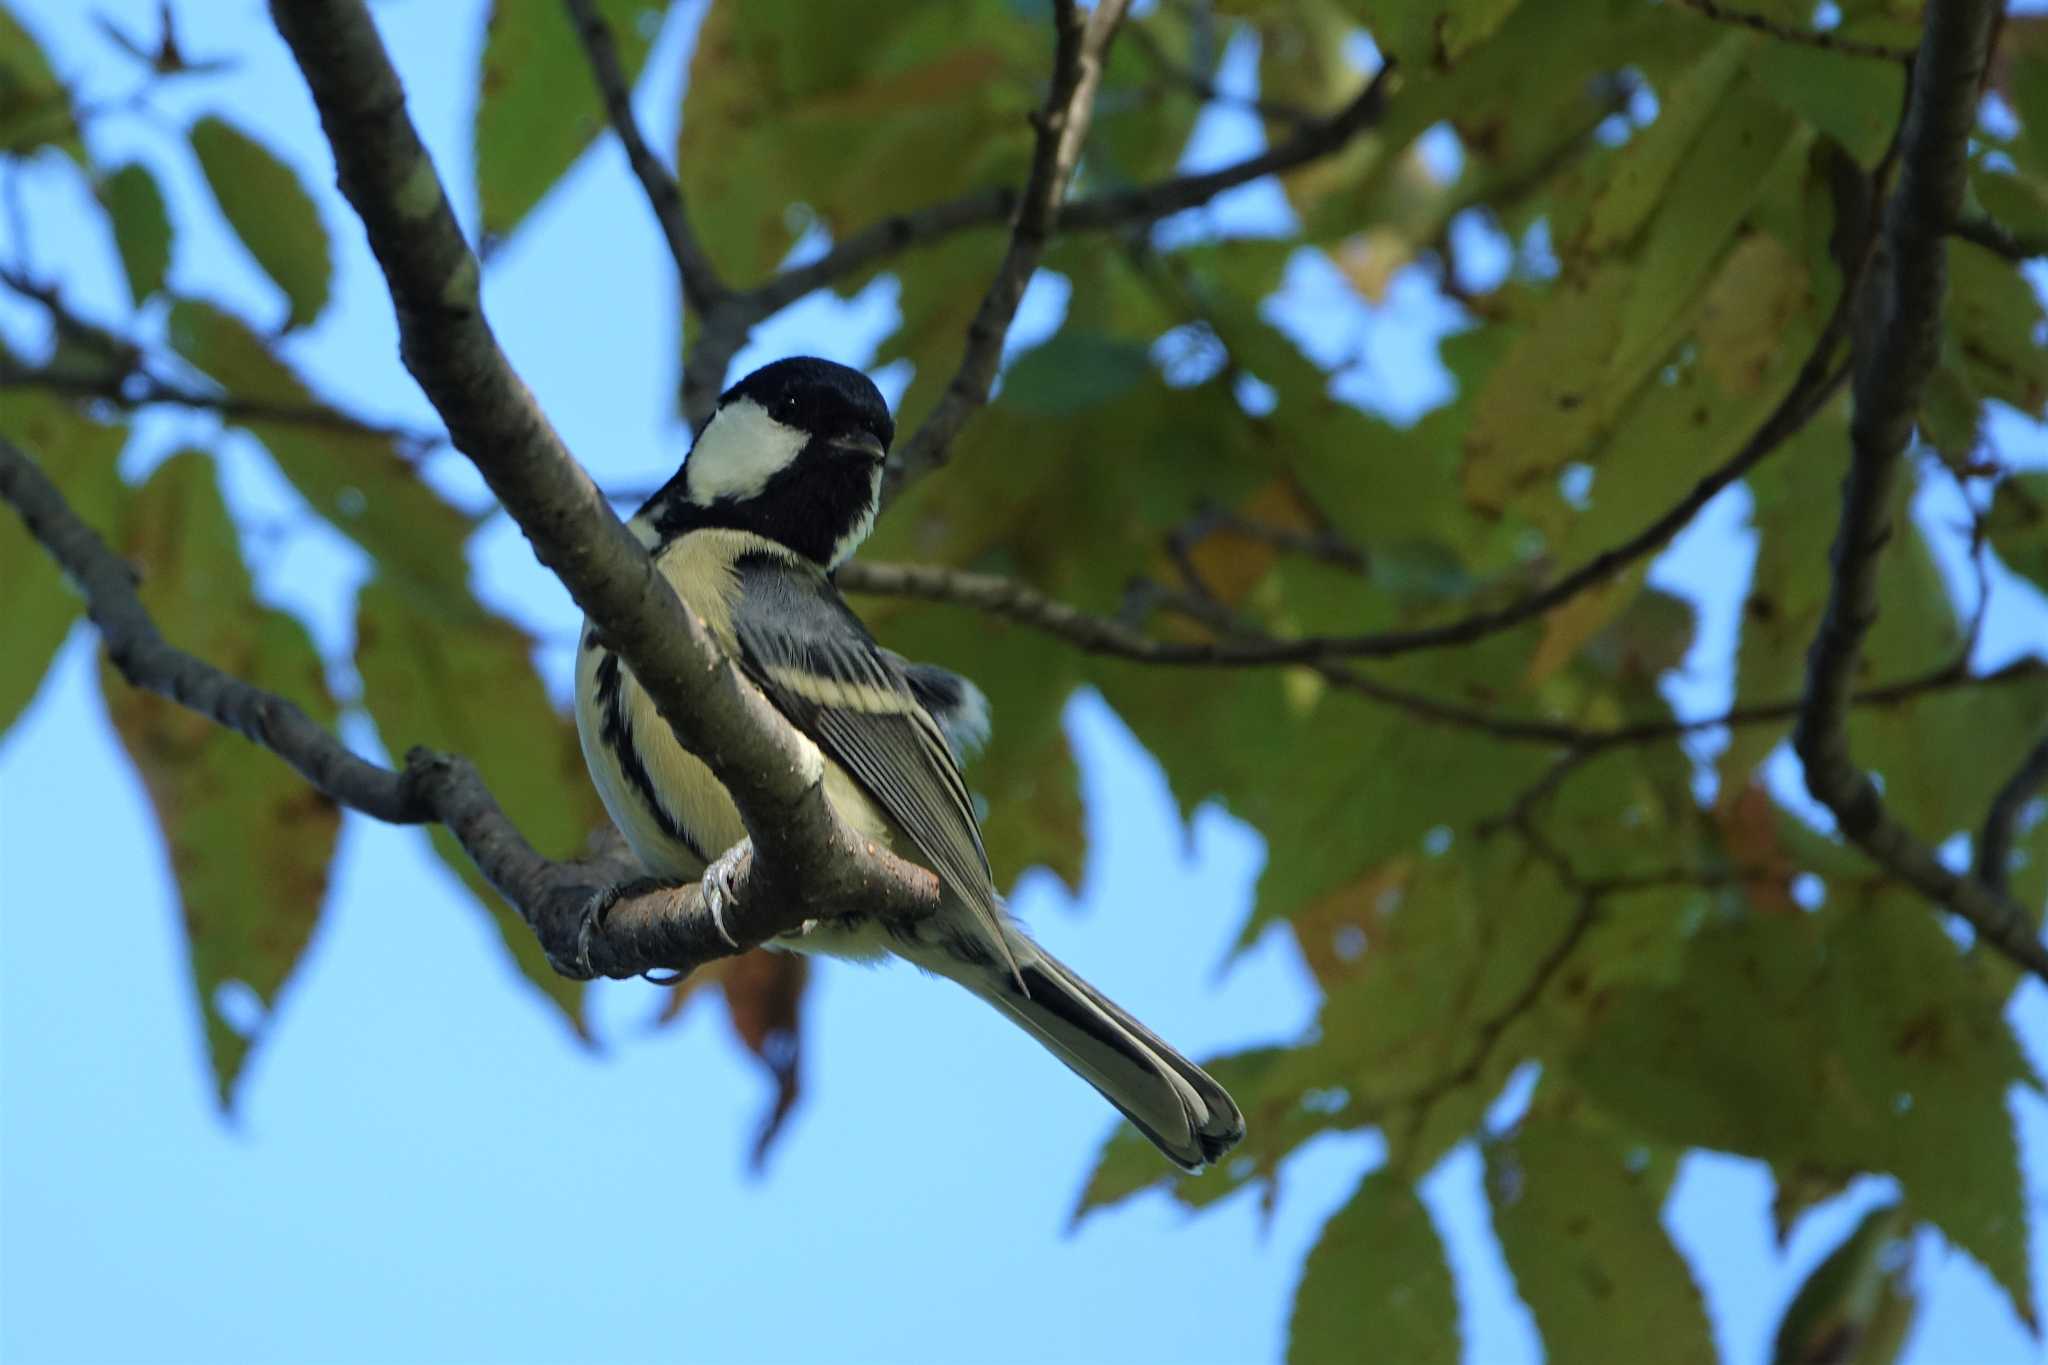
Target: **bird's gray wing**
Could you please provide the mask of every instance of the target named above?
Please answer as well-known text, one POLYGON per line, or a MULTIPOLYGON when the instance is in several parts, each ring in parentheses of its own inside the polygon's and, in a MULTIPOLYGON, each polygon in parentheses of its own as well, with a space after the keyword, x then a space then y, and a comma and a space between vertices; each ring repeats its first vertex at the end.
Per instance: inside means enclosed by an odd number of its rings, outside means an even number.
POLYGON ((976 913, 993 949, 1014 973, 992 877, 967 788, 943 733, 916 695, 899 658, 881 649, 821 571, 781 554, 761 552, 741 556, 734 566, 740 580, 732 623, 743 669, 791 722, 847 771, 906 833, 948 889, 976 913))

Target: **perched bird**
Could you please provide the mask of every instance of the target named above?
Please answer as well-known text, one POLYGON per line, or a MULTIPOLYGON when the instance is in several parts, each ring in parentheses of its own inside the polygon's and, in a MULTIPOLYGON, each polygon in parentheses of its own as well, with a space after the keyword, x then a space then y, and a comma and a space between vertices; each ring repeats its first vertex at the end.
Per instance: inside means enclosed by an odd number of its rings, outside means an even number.
MULTIPOLYGON (((873 524, 894 423, 878 390, 857 370, 815 358, 791 358, 760 368, 725 393, 680 470, 630 520, 661 571, 739 667, 824 757, 825 793, 839 815, 860 834, 937 873, 943 891, 940 911, 914 920, 842 917, 812 921, 774 946, 859 959, 893 954, 965 986, 1013 1020, 1099 1091, 1173 1162, 1192 1171, 1218 1160, 1244 1133, 1239 1108, 1215 1081, 1039 947, 1008 917, 997 894, 958 759, 987 733, 987 703, 974 684, 941 668, 908 663, 878 645, 828 577, 859 546, 873 524)), ((576 713, 585 759, 607 809, 641 861, 656 876, 728 887, 747 837, 735 804, 707 767, 679 744, 633 675, 586 625, 576 673, 576 713)))

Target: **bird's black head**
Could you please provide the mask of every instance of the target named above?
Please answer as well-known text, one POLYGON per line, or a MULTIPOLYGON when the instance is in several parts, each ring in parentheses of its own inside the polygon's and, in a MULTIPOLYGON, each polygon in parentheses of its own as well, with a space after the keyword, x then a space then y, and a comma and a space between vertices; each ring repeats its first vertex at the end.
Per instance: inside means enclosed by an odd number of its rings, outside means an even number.
POLYGON ((861 371, 821 359, 795 356, 759 368, 725 392, 678 475, 653 498, 635 520, 650 525, 660 541, 699 527, 731 527, 764 535, 831 569, 852 553, 870 529, 878 507, 881 474, 895 426, 880 392, 861 371))

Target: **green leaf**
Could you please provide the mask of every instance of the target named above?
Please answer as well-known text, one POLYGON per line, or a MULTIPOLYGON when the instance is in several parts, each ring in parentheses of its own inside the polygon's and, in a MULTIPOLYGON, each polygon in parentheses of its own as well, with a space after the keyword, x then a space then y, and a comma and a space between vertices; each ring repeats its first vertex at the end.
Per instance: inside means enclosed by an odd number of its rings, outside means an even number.
POLYGON ((264 443, 281 470, 316 512, 371 554, 386 571, 403 575, 420 588, 466 599, 467 566, 462 549, 473 523, 425 484, 387 436, 355 427, 346 416, 322 402, 245 322, 208 303, 181 299, 170 309, 169 340, 184 358, 219 382, 231 396, 299 415, 301 420, 248 416, 237 422, 264 443))
POLYGON ((1384 1170, 1366 1176, 1345 1206, 1331 1216, 1307 1257, 1290 1319, 1288 1353, 1289 1365, 1319 1365, 1323 1362, 1397 1361, 1407 1365, 1453 1365, 1460 1360, 1459 1322, 1451 1275, 1439 1240, 1426 1210, 1407 1181, 1384 1170))
POLYGON ((1808 1278, 1784 1313, 1774 1344, 1773 1365, 1889 1365, 1898 1356, 1917 1304, 1908 1273, 1911 1265, 1911 1225, 1903 1205, 1892 1203, 1873 1208, 1808 1278))
MULTIPOLYGON (((829 231, 839 234, 977 186, 1018 183, 1028 162, 1030 137, 1025 115, 1037 101, 1050 40, 1043 10, 1028 18, 1009 0, 920 0, 883 6, 796 6, 715 0, 700 27, 686 91, 677 158, 683 188, 693 204, 719 206, 698 221, 707 250, 727 273, 745 281, 773 269, 811 219, 790 209, 803 203, 829 231)), ((970 312, 985 285, 973 287, 966 304, 970 312)), ((926 272, 908 272, 907 288, 926 272)))
MULTIPOLYGON (((358 598, 356 663, 364 682, 364 701, 389 752, 399 756, 417 744, 460 754, 473 761, 505 813, 537 852, 556 859, 578 856, 607 819, 587 775, 573 723, 554 709, 532 660, 533 641, 516 627, 474 605, 416 593, 400 582, 380 576, 364 586, 358 598)), ((549 966, 533 933, 484 878, 454 838, 437 825, 432 833, 435 851, 460 877, 497 924, 517 969, 559 1008, 579 1037, 589 1037, 583 1014, 584 984, 559 975, 549 966)))
MULTIPOLYGON (((283 761, 206 716, 130 686, 107 664, 102 667, 102 689, 112 721, 151 798, 176 878, 199 1008, 221 1105, 231 1107, 247 1055, 270 1028, 276 1003, 312 934, 325 896, 340 822, 339 808, 283 761), (245 989, 261 1006, 259 1018, 245 1021, 231 993, 245 989)), ((212 459, 187 451, 167 460, 133 497, 123 521, 122 553, 139 568, 141 601, 168 640, 240 680, 296 701, 318 724, 332 728, 339 714, 309 634, 296 620, 255 600, 236 531, 217 489, 212 459)))
POLYGON ((328 301, 332 274, 330 240, 314 203, 293 168, 256 139, 218 117, 209 115, 194 122, 188 137, 218 207, 260 268, 285 294, 289 307, 284 329, 306 326, 316 319, 328 301))
POLYGON ((148 168, 140 162, 127 162, 101 179, 96 191, 112 222, 116 245, 133 302, 138 305, 163 288, 172 258, 172 228, 160 189, 148 168))
POLYGON ((2038 341, 2048 323, 2041 301, 2018 266, 1972 243, 1957 240, 1949 250, 1950 293, 1943 319, 1962 356, 1964 372, 1980 394, 2005 402, 2038 419, 2048 415, 2048 349, 2038 341))
POLYGON ((1699 1290, 1659 1220, 1662 1192, 1647 1161, 1631 1162, 1629 1145, 1558 1114, 1538 1112, 1526 1119, 1508 1140, 1487 1147, 1487 1184, 1497 1234, 1520 1296, 1534 1314, 1549 1360, 1686 1362, 1711 1365, 1718 1359, 1699 1290))
MULTIPOLYGON (((607 118, 580 38, 560 0, 494 0, 488 20, 473 125, 474 163, 482 229, 487 239, 509 235, 607 126, 607 118)), ((628 86, 639 76, 668 7, 665 0, 598 0, 597 9, 607 24, 628 86)))
MULTIPOLYGON (((29 534, 11 508, 0 514, 0 583, 6 584, 6 609, 0 612, 0 735, 6 732, 36 693, 54 655, 82 612, 82 601, 44 549, 29 534)), ((30 456, 61 490, 74 511, 104 536, 112 536, 124 490, 114 467, 127 436, 127 428, 91 422, 53 397, 27 389, 7 393, 6 436, 30 456)))
POLYGON ((1107 403, 1123 395, 1152 373, 1147 347, 1102 334, 1064 329, 1047 342, 1019 355, 1004 375, 1000 400, 1020 413, 1044 416, 1067 416, 1107 403))
POLYGON ((0 155, 25 154, 43 146, 54 146, 83 166, 88 160, 78 132, 70 95, 56 75, 33 35, 5 8, 0 8, 0 155))
POLYGON ((1777 100, 1837 142, 1865 169, 1875 165, 1886 149, 1901 113, 1904 73, 1900 65, 1805 44, 1765 39, 1754 44, 1749 65, 1765 89, 1777 100))
POLYGON ((2009 1295, 2023 1321, 2035 1321, 2027 1287, 2028 1227, 2007 1089, 2032 1076, 2004 1018, 1993 979, 1959 954, 1923 903, 1905 893, 1855 893, 1853 883, 1830 881, 1830 903, 1809 916, 1753 915, 1711 926, 1696 936, 1681 980, 1667 987, 1626 989, 1612 994, 1578 1054, 1573 1073, 1602 1108, 1661 1144, 1713 1147, 1828 1172, 1888 1172, 1898 1178, 1912 1207, 1978 1260, 2009 1295))
POLYGON ((2030 580, 2037 589, 2048 593, 2048 473, 2018 474, 1999 483, 1984 525, 1991 544, 2004 566, 2030 580))

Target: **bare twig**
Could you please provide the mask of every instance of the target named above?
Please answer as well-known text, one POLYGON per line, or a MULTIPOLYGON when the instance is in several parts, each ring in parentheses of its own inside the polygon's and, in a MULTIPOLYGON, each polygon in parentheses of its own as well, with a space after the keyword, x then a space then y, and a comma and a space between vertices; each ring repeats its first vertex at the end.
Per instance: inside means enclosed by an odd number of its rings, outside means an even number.
POLYGON ((385 440, 416 454, 445 443, 445 434, 421 429, 365 422, 335 408, 317 402, 290 403, 194 389, 171 383, 138 368, 127 373, 76 374, 50 368, 21 367, 0 357, 0 391, 11 389, 38 390, 69 398, 106 402, 125 410, 165 406, 215 413, 228 422, 275 422, 385 440))
MULTIPOLYGON (((1339 687, 1449 725, 1478 730, 1506 740, 1568 747, 1590 755, 1608 748, 1656 743, 1707 730, 1784 722, 1798 714, 1799 698, 1749 704, 1712 716, 1593 729, 1560 722, 1499 716, 1386 684, 1348 669, 1327 670, 1325 661, 1290 658, 1283 646, 1293 643, 1251 632, 1245 623, 1219 615, 1215 607, 1149 583, 1137 587, 1143 605, 1164 605, 1230 634, 1235 657, 1221 658, 1207 642, 1159 640, 1123 620, 1088 612, 1010 578, 944 567, 854 560, 840 567, 835 580, 847 592, 943 603, 979 611, 1063 640, 1087 653, 1165 666, 1314 666, 1339 687)), ((2029 656, 1988 674, 1971 675, 1960 655, 1920 675, 1854 692, 1852 703, 1858 707, 1898 705, 1924 695, 1961 688, 2010 685, 2048 676, 2048 662, 2029 656)))
POLYGON ((1134 23, 1129 28, 1129 39, 1163 78, 1205 103, 1215 103, 1245 108, 1272 122, 1285 124, 1297 132, 1320 123, 1320 115, 1305 106, 1270 99, 1263 96, 1247 98, 1224 91, 1202 70, 1184 65, 1173 58, 1145 25, 1134 23))
POLYGON ((731 294, 694 232, 677 178, 653 154, 641 132, 631 106, 631 84, 621 67, 610 29, 595 0, 563 0, 584 48, 588 62, 612 125, 658 221, 679 273, 681 289, 688 306, 704 315, 723 305, 731 294))
POLYGON ((2031 799, 2048 784, 2048 736, 2037 743, 1995 795, 1989 807, 1977 843, 1974 876, 1986 887, 2000 896, 2008 894, 2011 851, 2016 826, 2022 811, 2031 799))
POLYGON ((1035 153, 1004 257, 969 326, 962 359, 935 407, 892 458, 887 475, 888 490, 896 490, 945 462, 952 442, 969 418, 986 403, 1016 309, 1051 237, 1089 127, 1107 53, 1121 23, 1128 0, 1099 0, 1084 14, 1072 0, 1054 0, 1056 50, 1050 90, 1036 120, 1037 133, 1035 153))
POLYGON ((726 658, 569 455, 500 349, 481 311, 479 271, 406 110, 403 92, 363 0, 271 0, 271 13, 312 94, 338 169, 340 187, 361 218, 394 300, 405 363, 440 413, 457 448, 469 457, 537 551, 638 679, 678 738, 707 763, 736 801, 756 852, 741 874, 734 937, 755 943, 798 928, 827 902, 880 914, 913 913, 936 902, 933 875, 862 840, 841 820, 823 794, 822 760, 726 658))
POLYGON ((1912 50, 1856 39, 1842 37, 1829 32, 1793 27, 1752 12, 1728 8, 1713 0, 1677 0, 1681 4, 1714 21, 1746 28, 1777 40, 1810 46, 1846 55, 1898 62, 1909 61, 1913 56, 1912 50))
POLYGON ((1900 181, 1888 207, 1884 230, 1889 264, 1879 324, 1856 368, 1849 471, 1843 486, 1841 520, 1832 554, 1831 595, 1809 654, 1807 682, 1793 737, 1810 793, 1833 813, 1843 834, 1882 867, 1970 923, 1981 940, 2025 969, 2048 980, 2048 952, 2022 908, 1976 878, 1956 876, 1887 809, 1876 784, 1852 756, 1845 718, 1863 642, 1878 610, 1878 563, 1892 531, 1892 494, 1940 348, 1942 303, 1947 284, 1946 235, 1962 204, 1967 174, 1967 145, 1999 7, 1990 0, 1929 0, 1902 145, 1900 181))

